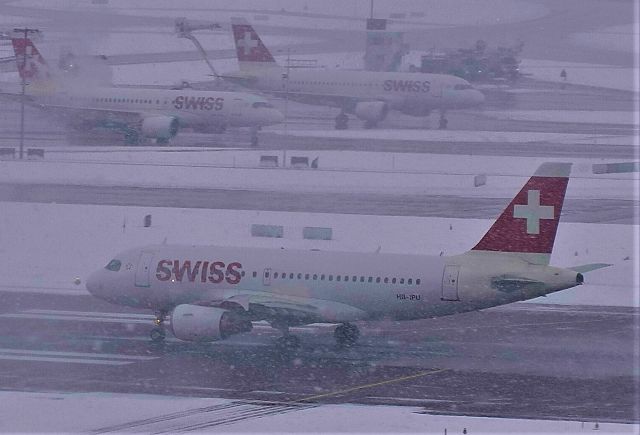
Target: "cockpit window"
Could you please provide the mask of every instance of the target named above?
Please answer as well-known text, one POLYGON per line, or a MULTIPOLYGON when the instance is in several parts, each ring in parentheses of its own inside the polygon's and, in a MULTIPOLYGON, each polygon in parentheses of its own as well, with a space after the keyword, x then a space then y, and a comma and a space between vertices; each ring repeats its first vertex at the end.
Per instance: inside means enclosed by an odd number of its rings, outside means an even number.
POLYGON ((113 271, 119 271, 121 267, 121 262, 118 260, 114 259, 110 261, 105 268, 108 270, 113 271))
POLYGON ((463 90, 470 89, 473 87, 469 84, 456 84, 454 87, 455 90, 463 90))
POLYGON ((254 102, 252 105, 253 108, 271 108, 273 107, 270 103, 266 102, 254 102))

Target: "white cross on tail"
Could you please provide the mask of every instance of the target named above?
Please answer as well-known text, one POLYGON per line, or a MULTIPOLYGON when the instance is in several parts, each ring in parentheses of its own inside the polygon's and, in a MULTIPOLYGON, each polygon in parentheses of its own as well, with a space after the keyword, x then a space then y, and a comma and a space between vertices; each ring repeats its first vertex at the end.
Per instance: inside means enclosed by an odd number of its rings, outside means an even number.
POLYGON ((245 32, 243 38, 238 40, 237 43, 239 47, 242 47, 244 55, 246 56, 250 55, 252 49, 258 47, 258 40, 253 39, 250 32, 245 32))
POLYGON ((554 219, 554 206, 548 206, 540 205, 540 190, 529 190, 527 204, 525 205, 514 205, 513 216, 515 218, 522 218, 526 219, 527 230, 527 234, 540 234, 540 219, 554 219))

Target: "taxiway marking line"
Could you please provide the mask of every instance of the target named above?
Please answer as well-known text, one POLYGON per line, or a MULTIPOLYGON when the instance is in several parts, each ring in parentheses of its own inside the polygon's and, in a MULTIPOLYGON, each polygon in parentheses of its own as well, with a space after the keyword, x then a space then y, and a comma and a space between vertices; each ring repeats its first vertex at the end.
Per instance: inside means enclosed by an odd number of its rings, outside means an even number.
POLYGON ((77 311, 55 310, 31 309, 23 312, 23 313, 36 314, 66 315, 85 317, 96 317, 119 318, 136 318, 153 320, 155 316, 149 314, 129 313, 96 312, 90 311, 77 311))
POLYGON ((18 355, 12 355, 8 354, 4 355, 0 354, 0 360, 29 361, 49 362, 64 363, 94 364, 101 365, 124 365, 133 363, 135 361, 119 361, 95 359, 89 359, 53 357, 18 355))
POLYGON ((134 318, 117 318, 95 317, 69 316, 71 315, 35 314, 20 313, 16 314, 4 314, 0 315, 0 318, 28 319, 43 320, 73 321, 75 321, 106 323, 129 323, 150 324, 150 320, 146 320, 134 318))
POLYGON ((97 359, 101 358, 112 359, 133 360, 131 361, 139 360, 144 361, 157 359, 159 357, 153 357, 133 355, 102 353, 84 352, 48 351, 40 350, 20 349, 0 348, 0 355, 5 354, 33 355, 46 356, 79 357, 87 357, 97 359))
POLYGON ((384 381, 348 388, 346 389, 324 394, 317 395, 297 400, 289 403, 298 403, 316 399, 330 397, 368 388, 371 388, 383 385, 400 382, 408 380, 435 374, 450 370, 448 369, 438 369, 433 371, 422 372, 412 375, 405 376, 384 381))
POLYGON ((524 323, 485 325, 476 326, 478 325, 473 325, 458 327, 453 327, 435 328, 429 330, 433 331, 458 330, 475 329, 506 328, 515 328, 535 326, 564 325, 572 325, 603 322, 610 320, 608 319, 593 319, 591 320, 560 321, 554 322, 524 323))

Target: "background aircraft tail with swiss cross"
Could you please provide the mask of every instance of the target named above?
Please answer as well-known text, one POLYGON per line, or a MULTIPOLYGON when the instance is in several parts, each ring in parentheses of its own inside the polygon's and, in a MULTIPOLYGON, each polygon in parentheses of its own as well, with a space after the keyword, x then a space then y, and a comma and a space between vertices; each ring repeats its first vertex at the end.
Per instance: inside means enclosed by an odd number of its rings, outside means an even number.
POLYGON ((488 251, 512 254, 537 264, 549 264, 567 187, 571 168, 571 163, 564 163, 546 162, 541 165, 520 191, 513 199, 472 251, 488 251))
POLYGON ((29 37, 24 38, 18 34, 12 36, 11 40, 15 55, 17 66, 20 76, 29 86, 28 90, 30 94, 42 92, 53 91, 55 87, 54 82, 53 73, 47 62, 35 46, 33 40, 29 37))
POLYGON ((275 60, 254 29, 244 18, 231 18, 232 32, 235 44, 240 71, 255 71, 261 69, 279 68, 275 60))

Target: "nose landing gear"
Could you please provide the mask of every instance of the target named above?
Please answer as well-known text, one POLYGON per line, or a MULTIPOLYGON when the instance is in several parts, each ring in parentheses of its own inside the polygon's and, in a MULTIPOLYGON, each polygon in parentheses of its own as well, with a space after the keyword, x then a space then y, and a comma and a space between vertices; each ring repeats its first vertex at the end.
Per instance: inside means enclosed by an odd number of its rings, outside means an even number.
POLYGON ((447 119, 444 111, 443 110, 440 114, 439 122, 439 126, 438 128, 442 130, 447 129, 448 123, 448 119, 447 119))
POLYGON ((335 121, 335 129, 338 130, 343 130, 348 129, 348 123, 349 119, 347 114, 343 111, 342 111, 336 116, 335 121))
POLYGON ((337 344, 341 347, 350 347, 356 344, 360 334, 358 327, 356 325, 349 323, 344 323, 336 327, 334 334, 337 344))
POLYGON ((160 343, 164 341, 166 336, 166 332, 165 328, 164 323, 166 319, 167 313, 166 311, 160 311, 156 313, 156 317, 154 320, 155 327, 150 331, 150 337, 153 343, 160 343))

